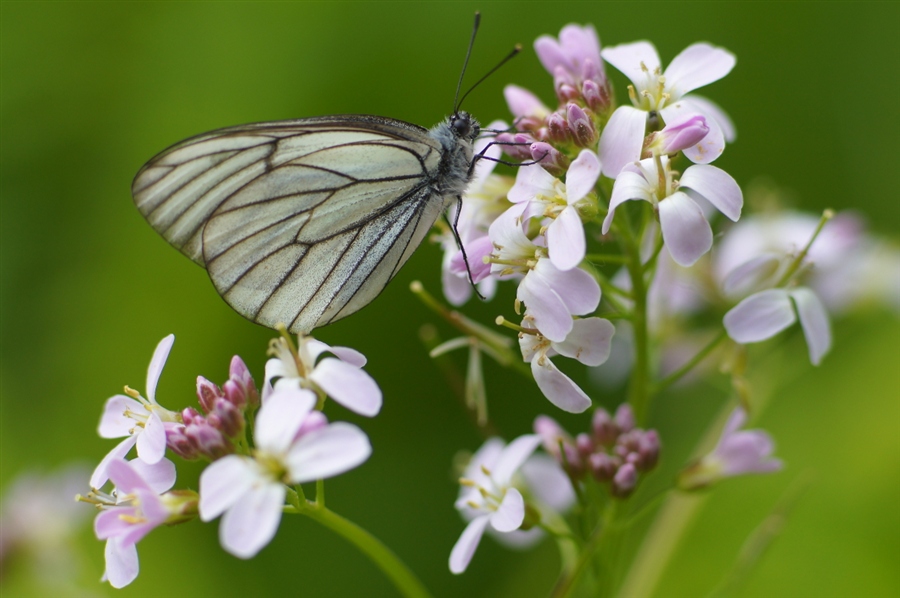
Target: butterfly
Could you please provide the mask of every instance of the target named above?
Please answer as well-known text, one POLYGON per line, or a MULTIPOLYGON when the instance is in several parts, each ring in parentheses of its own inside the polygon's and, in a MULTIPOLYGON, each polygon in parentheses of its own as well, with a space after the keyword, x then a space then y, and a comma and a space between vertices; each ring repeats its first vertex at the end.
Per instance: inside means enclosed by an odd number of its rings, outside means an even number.
MULTIPOLYGON (((476 118, 458 109, 463 100, 455 101, 452 115, 429 130, 413 124, 385 117, 358 115, 331 116, 245 125, 221 129, 193 137, 164 150, 141 168, 133 181, 132 192, 137 208, 153 228, 182 253, 206 269, 219 295, 242 316, 267 327, 285 326, 290 332, 305 333, 354 313, 373 300, 409 258, 442 213, 461 198, 483 153, 475 155, 474 142, 481 130, 476 118)), ((463 70, 468 62, 479 21, 478 13, 463 70)), ((522 49, 518 47, 487 74, 489 75, 522 49)))
POLYGON ((429 131, 416 125, 384 117, 357 115, 333 116, 235 126, 200 135, 172 146, 150 160, 137 174, 131 187, 136 206, 152 227, 176 248, 207 271, 219 295, 241 315, 270 328, 282 323, 289 331, 305 333, 356 312, 374 299, 405 263, 439 217, 464 191, 473 173, 474 142, 480 131, 479 123, 467 112, 456 112, 429 131))

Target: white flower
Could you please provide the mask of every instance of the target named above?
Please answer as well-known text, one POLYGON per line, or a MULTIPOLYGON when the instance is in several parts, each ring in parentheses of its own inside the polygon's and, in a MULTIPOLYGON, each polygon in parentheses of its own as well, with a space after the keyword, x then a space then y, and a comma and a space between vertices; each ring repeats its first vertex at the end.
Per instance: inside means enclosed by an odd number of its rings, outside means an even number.
POLYGON ((465 571, 488 524, 500 533, 507 533, 518 529, 525 520, 525 501, 520 491, 512 486, 513 477, 526 460, 540 444, 540 437, 536 435, 526 435, 518 438, 506 446, 497 438, 489 439, 473 456, 461 480, 462 487, 455 506, 469 522, 450 554, 449 565, 451 572, 458 574, 465 571))
POLYGON ((524 214, 552 220, 546 230, 547 244, 551 263, 559 270, 566 271, 576 267, 585 257, 586 245, 584 229, 576 204, 591 192, 600 174, 601 166, 597 156, 589 150, 583 150, 567 171, 565 184, 539 166, 519 168, 515 185, 509 192, 509 200, 515 203, 528 202, 524 214))
POLYGON ((174 335, 170 335, 161 340, 155 350, 148 369, 146 384, 147 399, 135 392, 132 396, 116 395, 107 400, 98 430, 99 435, 104 438, 127 437, 107 455, 96 468, 89 482, 93 488, 101 488, 108 479, 107 469, 111 461, 123 459, 136 443, 138 458, 149 464, 153 464, 161 460, 165 454, 166 438, 164 423, 178 421, 178 415, 160 406, 156 401, 155 392, 159 378, 174 341, 174 335))
POLYGON ((729 337, 740 343, 752 343, 768 339, 795 323, 799 318, 808 346, 810 361, 817 366, 831 347, 831 336, 828 315, 820 300, 812 290, 804 287, 787 289, 780 288, 766 290, 747 297, 726 313, 723 322, 729 337))
POLYGON ((254 433, 256 448, 253 457, 230 455, 216 461, 204 470, 200 479, 200 513, 202 521, 209 521, 224 513, 220 527, 220 541, 225 550, 241 558, 251 558, 272 540, 279 524, 286 494, 285 484, 296 484, 335 476, 359 465, 371 455, 371 447, 365 434, 354 425, 343 423, 309 425, 317 398, 311 391, 303 389, 279 389, 270 395, 258 413, 254 433))
POLYGON ((615 328, 608 320, 596 317, 584 319, 574 320, 572 329, 563 342, 553 342, 529 325, 531 319, 527 313, 522 327, 533 333, 521 332, 519 336, 519 342, 524 361, 530 363, 534 379, 544 395, 556 406, 568 412, 581 413, 591 406, 591 400, 573 381, 559 370, 549 358, 557 354, 575 359, 588 366, 599 366, 608 359, 615 328))
POLYGON ((682 123, 697 115, 704 116, 710 131, 698 144, 683 151, 694 162, 704 164, 712 161, 722 153, 726 142, 734 140, 734 128, 726 114, 712 102, 701 97, 684 94, 720 79, 729 73, 735 63, 734 55, 723 49, 704 43, 693 44, 677 55, 663 72, 656 48, 650 42, 642 41, 605 48, 602 52, 602 57, 629 78, 633 84, 632 101, 635 107, 621 106, 615 111, 601 134, 599 149, 604 175, 615 179, 624 166, 640 159, 648 116, 651 112, 659 115, 666 124, 682 123))
POLYGON ((663 239, 673 260, 681 266, 691 266, 712 247, 713 238, 712 231, 703 210, 694 198, 701 197, 734 222, 739 219, 743 204, 743 196, 740 188, 731 176, 722 170, 710 165, 695 165, 686 169, 680 180, 675 182, 667 157, 663 156, 659 158, 665 172, 659 173, 656 160, 652 158, 625 166, 619 174, 613 189, 608 212, 602 227, 603 235, 608 232, 613 220, 616 208, 626 201, 641 200, 650 202, 658 210, 663 239))
POLYGON ((271 396, 273 391, 306 388, 316 391, 320 390, 348 409, 365 416, 372 417, 378 413, 382 405, 382 394, 377 384, 362 368, 366 363, 366 358, 356 350, 346 347, 332 347, 311 337, 300 335, 295 353, 285 338, 274 339, 270 344, 270 352, 277 356, 267 361, 265 368, 265 384, 263 390, 263 403, 271 396), (331 353, 338 358, 326 357, 317 362, 318 357, 326 352, 331 353), (277 378, 273 386, 271 382, 277 378))
POLYGON ((525 274, 517 289, 517 299, 527 306, 536 326, 545 337, 553 341, 563 341, 572 329, 574 316, 583 315, 593 312, 598 306, 601 294, 599 284, 589 273, 576 267, 562 272, 544 254, 545 249, 534 244, 522 231, 522 214, 527 206, 521 204, 512 207, 495 221, 490 230, 490 236, 495 248, 494 259, 499 262, 492 265, 492 272, 498 276, 507 276, 519 273, 525 274))

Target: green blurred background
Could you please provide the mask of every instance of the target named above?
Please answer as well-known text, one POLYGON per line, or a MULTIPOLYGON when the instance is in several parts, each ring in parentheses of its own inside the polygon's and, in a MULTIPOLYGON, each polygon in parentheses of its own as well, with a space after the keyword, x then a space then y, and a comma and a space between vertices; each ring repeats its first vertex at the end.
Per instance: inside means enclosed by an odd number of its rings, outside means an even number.
MULTIPOLYGON (((269 331, 243 320, 219 299, 204 272, 167 245, 133 209, 129 188, 133 175, 154 153, 190 135, 227 125, 337 113, 373 113, 430 126, 449 112, 474 10, 484 13, 468 80, 490 68, 517 41, 527 50, 471 96, 466 107, 483 121, 509 117, 500 91, 508 81, 527 86, 554 106, 551 81, 530 49, 533 39, 571 22, 594 23, 605 45, 650 38, 666 63, 691 42, 706 40, 730 49, 739 57, 733 73, 704 92, 729 111, 740 134, 717 163, 744 185, 765 174, 787 190, 795 206, 811 210, 854 208, 868 215, 873 231, 897 237, 900 208, 893 179, 900 136, 900 52, 896 39, 899 3, 456 2, 436 3, 2 2, 0 85, 2 149, 2 417, 0 421, 0 486, 27 469, 48 470, 75 459, 94 464, 113 445, 94 434, 104 400, 127 384, 143 390, 147 363, 157 341, 172 331, 178 337, 156 395, 170 409, 192 404, 195 375, 223 382, 231 354, 241 354, 260 381, 269 331)), ((818 370, 810 366, 797 333, 780 346, 779 388, 760 424, 772 432, 788 468, 780 474, 727 483, 713 493, 663 579, 659 596, 705 596, 729 569, 743 541, 797 479, 810 474, 812 482, 795 505, 784 529, 742 590, 746 596, 897 596, 900 591, 900 325, 885 310, 836 322, 834 350, 818 370)), ((434 317, 413 298, 407 286, 415 278, 439 292, 439 251, 425 245, 378 300, 359 314, 319 331, 319 339, 361 349, 385 394, 385 409, 372 421, 333 408, 329 415, 363 425, 376 450, 365 466, 328 483, 329 506, 372 531, 402 556, 437 596, 545 596, 557 572, 558 559, 551 541, 520 555, 485 540, 467 573, 457 578, 446 570, 449 551, 464 526, 452 506, 457 491, 450 463, 458 449, 474 450, 482 441, 417 339, 419 327, 434 317)), ((215 525, 195 523, 156 531, 140 543, 141 576, 120 596, 217 595, 392 596, 393 589, 373 566, 342 540, 304 518, 287 517, 275 541, 251 562, 235 559, 218 548, 215 525)), ((689 434, 698 434, 725 398, 721 388, 711 385, 669 393, 653 414, 667 444, 661 479, 675 471, 690 449, 689 434)), ((552 410, 533 385, 487 366, 491 414, 508 439, 528 431, 535 414, 552 410)), ((76 545, 84 568, 78 582, 97 596, 116 593, 97 582, 103 569, 102 546, 85 527, 76 545)), ((18 565, 5 572, 3 596, 40 595, 50 592, 18 565)), ((468 306, 469 313, 487 322, 509 303, 509 288, 499 303, 468 306)), ((197 466, 179 469, 179 485, 196 487, 197 466)), ((621 399, 593 388, 588 392, 606 406, 621 399)), ((577 430, 581 419, 559 418, 577 430)))

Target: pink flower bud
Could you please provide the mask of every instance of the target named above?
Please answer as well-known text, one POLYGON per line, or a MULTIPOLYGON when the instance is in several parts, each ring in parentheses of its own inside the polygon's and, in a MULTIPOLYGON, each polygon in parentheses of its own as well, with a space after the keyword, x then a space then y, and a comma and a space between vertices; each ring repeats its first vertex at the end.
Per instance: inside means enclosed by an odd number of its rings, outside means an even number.
POLYGON ((567 107, 567 123, 573 135, 576 144, 585 147, 589 146, 596 142, 597 137, 595 125, 590 117, 581 107, 573 103, 569 103, 567 107))
POLYGON ((674 125, 668 125, 656 135, 653 144, 659 146, 662 154, 673 154, 691 147, 701 142, 706 136, 710 130, 705 118, 698 114, 682 122, 674 125))
POLYGON ((637 471, 633 464, 629 463, 624 463, 619 469, 614 476, 611 491, 613 495, 620 498, 624 498, 631 494, 636 486, 637 482, 637 471))
POLYGON ((516 160, 526 161, 530 159, 530 144, 535 140, 531 139, 526 142, 517 138, 529 139, 526 135, 519 133, 515 134, 505 133, 497 134, 496 141, 503 144, 501 146, 507 155, 516 160), (519 145, 509 145, 511 144, 521 144, 519 145))
POLYGON ((217 399, 224 396, 218 386, 201 376, 197 376, 197 393, 199 402, 205 413, 206 412, 210 412, 215 401, 217 399))
POLYGON ((252 376, 246 365, 239 356, 234 356, 231 361, 229 372, 229 381, 233 382, 231 392, 233 396, 229 398, 228 382, 222 387, 226 397, 239 408, 243 408, 247 406, 254 407, 259 404, 259 395, 252 376), (240 392, 240 395, 236 394, 236 390, 240 392))
POLYGON ((226 399, 218 399, 214 407, 214 413, 210 415, 209 420, 211 424, 222 432, 227 438, 237 438, 243 431, 245 424, 243 413, 240 409, 231 402, 226 399), (217 420, 214 424, 213 420, 213 415, 217 420))
POLYGON ((591 80, 587 80, 583 83, 582 90, 583 96, 588 105, 588 107, 598 113, 606 111, 610 106, 610 98, 608 88, 604 85, 600 85, 595 81, 591 80))
POLYGON ((564 116, 558 112, 555 112, 547 117, 547 123, 548 137, 553 141, 561 143, 568 141, 570 132, 564 116))
POLYGON ((562 174, 567 168, 569 164, 568 158, 549 144, 544 142, 536 142, 531 145, 531 156, 534 161, 539 163, 546 170, 552 174, 557 175, 562 174))
POLYGON ((595 410, 592 421, 592 427, 594 439, 597 444, 607 447, 612 447, 615 443, 619 433, 618 427, 614 423, 608 412, 603 408, 595 410))
POLYGON ((610 455, 601 452, 593 454, 589 457, 589 464, 590 470, 595 479, 600 482, 608 482, 612 480, 616 473, 618 467, 614 460, 610 455))
POLYGON ((195 422, 195 418, 202 417, 197 410, 191 407, 187 407, 182 412, 182 420, 185 426, 195 422))
POLYGON ((576 436, 576 447, 579 454, 582 459, 586 459, 593 452, 595 448, 591 439, 587 434, 581 433, 576 436))
POLYGON ((629 404, 623 403, 617 410, 615 416, 615 422, 622 432, 626 432, 632 430, 635 426, 635 420, 633 412, 629 404))
POLYGON ((166 434, 166 446, 174 453, 187 460, 193 460, 199 458, 199 453, 191 440, 185 434, 185 426, 174 422, 164 422, 166 434))

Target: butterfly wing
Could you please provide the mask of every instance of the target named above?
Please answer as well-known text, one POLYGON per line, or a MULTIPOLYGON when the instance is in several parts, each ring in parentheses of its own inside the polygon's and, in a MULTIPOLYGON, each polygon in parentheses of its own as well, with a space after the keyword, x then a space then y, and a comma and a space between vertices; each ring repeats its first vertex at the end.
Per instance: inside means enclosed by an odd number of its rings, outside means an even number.
POLYGON ((156 156, 138 173, 133 185, 134 202, 151 225, 174 246, 207 270, 217 290, 230 305, 247 318, 270 327, 282 322, 293 332, 306 332, 355 312, 376 297, 420 243, 444 207, 444 198, 436 191, 441 161, 440 145, 424 129, 401 121, 376 117, 349 116, 266 123, 224 129, 189 139, 156 156))

